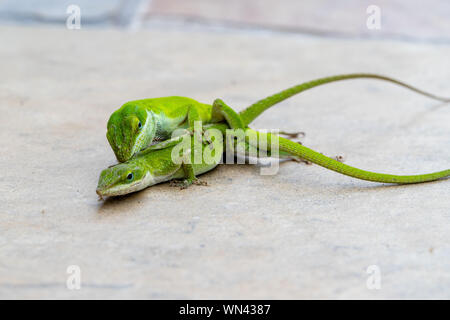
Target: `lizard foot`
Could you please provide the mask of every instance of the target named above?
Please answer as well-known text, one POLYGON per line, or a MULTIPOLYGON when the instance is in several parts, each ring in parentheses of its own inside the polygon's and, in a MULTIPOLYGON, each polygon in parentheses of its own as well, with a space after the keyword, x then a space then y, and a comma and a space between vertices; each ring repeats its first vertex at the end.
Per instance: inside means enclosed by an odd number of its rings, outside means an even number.
POLYGON ((179 190, 187 189, 191 184, 207 186, 207 182, 199 179, 195 179, 191 180, 189 179, 185 179, 183 180, 171 180, 169 185, 172 187, 178 187, 181 189, 179 190))
POLYGON ((299 136, 301 137, 305 137, 305 132, 291 132, 279 131, 278 134, 291 138, 298 138, 299 136))
POLYGON ((179 190, 186 189, 189 185, 189 184, 187 180, 171 180, 169 184, 170 187, 178 187, 181 189, 179 190))
POLYGON ((204 186, 208 186, 208 183, 205 181, 198 179, 196 179, 192 181, 192 184, 204 186))
POLYGON ((297 157, 293 157, 292 159, 291 157, 291 160, 299 163, 303 163, 307 165, 311 165, 312 163, 311 161, 307 160, 297 157))

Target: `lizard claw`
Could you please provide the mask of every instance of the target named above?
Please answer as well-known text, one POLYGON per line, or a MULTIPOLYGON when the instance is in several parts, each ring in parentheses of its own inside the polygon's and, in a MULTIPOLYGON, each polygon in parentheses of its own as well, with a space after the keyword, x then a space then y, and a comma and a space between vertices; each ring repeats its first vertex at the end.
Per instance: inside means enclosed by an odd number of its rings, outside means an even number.
POLYGON ((172 187, 178 187, 181 189, 179 190, 187 188, 187 185, 186 180, 172 180, 169 182, 169 186, 172 187))
POLYGON ((205 181, 198 179, 196 179, 192 181, 192 184, 204 186, 208 186, 208 183, 205 181))
POLYGON ((305 132, 291 132, 279 131, 278 134, 281 135, 291 138, 298 138, 299 136, 301 137, 305 137, 305 132))
POLYGON ((189 179, 185 179, 183 180, 171 180, 169 185, 172 187, 179 187, 180 189, 181 190, 186 189, 191 185, 193 184, 198 185, 206 186, 208 185, 206 181, 203 181, 199 179, 195 179, 191 180, 189 179))

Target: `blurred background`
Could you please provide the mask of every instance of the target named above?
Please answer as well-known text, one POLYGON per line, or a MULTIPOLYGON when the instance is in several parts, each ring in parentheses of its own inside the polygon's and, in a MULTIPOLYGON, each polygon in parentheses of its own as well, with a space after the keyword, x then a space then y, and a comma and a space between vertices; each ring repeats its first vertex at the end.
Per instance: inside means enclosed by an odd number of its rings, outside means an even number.
POLYGON ((448 43, 450 39, 450 0, 430 0, 426 1, 414 0, 347 0, 343 1, 325 0, 277 0, 127 0, 10 0, 0 0, 0 22, 4 24, 60 24, 65 22, 68 16, 66 9, 73 4, 81 8, 81 27, 107 27, 136 29, 143 28, 205 28, 221 30, 236 29, 247 29, 251 31, 274 31, 338 37, 358 37, 391 38, 404 40, 441 42, 448 43), (368 29, 367 24, 368 15, 367 8, 373 4, 381 9, 381 29, 368 29))

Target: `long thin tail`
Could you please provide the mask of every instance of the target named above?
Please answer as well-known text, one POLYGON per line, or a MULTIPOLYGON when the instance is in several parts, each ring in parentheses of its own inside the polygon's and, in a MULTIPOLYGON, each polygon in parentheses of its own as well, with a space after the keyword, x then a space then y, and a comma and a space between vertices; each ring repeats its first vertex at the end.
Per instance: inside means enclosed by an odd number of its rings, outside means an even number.
POLYGON ((363 180, 385 183, 404 184, 422 183, 436 180, 447 177, 450 177, 450 169, 427 174, 411 175, 397 175, 378 173, 362 170, 342 163, 331 158, 325 156, 313 150, 284 138, 270 134, 263 133, 250 129, 246 130, 251 130, 258 135, 258 141, 267 141, 267 146, 269 149, 272 144, 271 138, 279 139, 278 142, 279 150, 299 157, 326 168, 348 176, 363 180))
POLYGON ((363 73, 357 74, 348 74, 332 76, 318 79, 306 82, 292 87, 258 101, 239 113, 245 125, 246 126, 267 109, 276 104, 292 96, 301 92, 327 83, 350 79, 365 78, 369 78, 382 80, 390 82, 406 88, 425 96, 433 99, 445 102, 450 102, 450 98, 441 97, 421 90, 398 80, 385 76, 375 74, 363 73))

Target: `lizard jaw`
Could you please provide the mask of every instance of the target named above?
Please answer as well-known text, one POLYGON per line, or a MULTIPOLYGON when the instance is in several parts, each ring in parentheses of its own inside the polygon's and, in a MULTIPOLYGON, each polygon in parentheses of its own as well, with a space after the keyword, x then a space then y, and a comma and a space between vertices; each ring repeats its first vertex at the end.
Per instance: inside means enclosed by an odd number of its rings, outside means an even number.
POLYGON ((111 196, 118 196, 123 195, 134 192, 139 191, 149 186, 153 185, 157 183, 157 179, 148 171, 143 178, 138 181, 128 184, 122 185, 108 186, 101 188, 96 188, 96 192, 100 197, 111 196))

